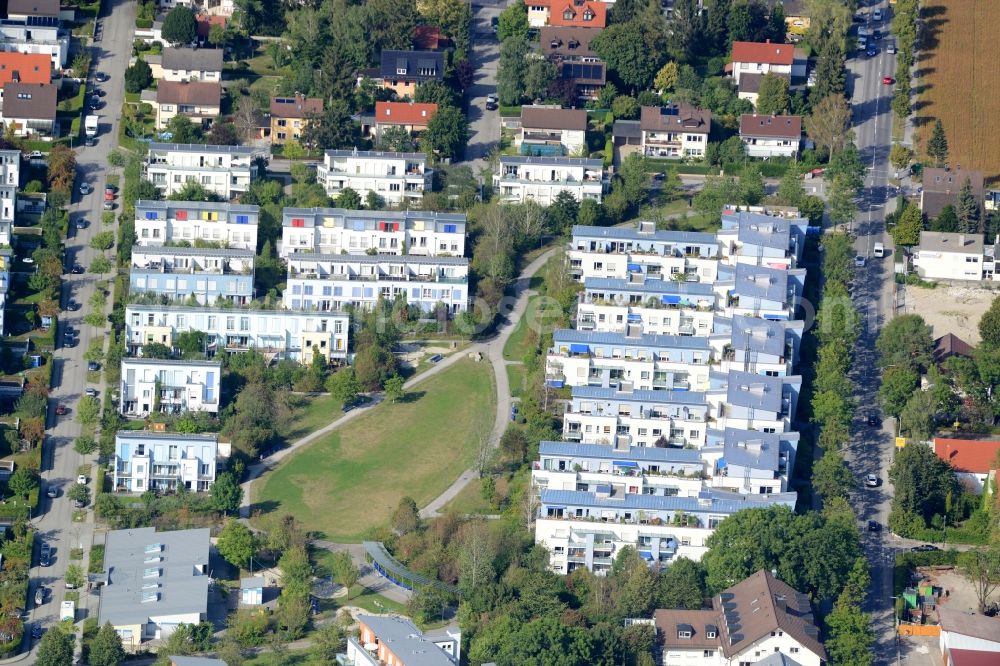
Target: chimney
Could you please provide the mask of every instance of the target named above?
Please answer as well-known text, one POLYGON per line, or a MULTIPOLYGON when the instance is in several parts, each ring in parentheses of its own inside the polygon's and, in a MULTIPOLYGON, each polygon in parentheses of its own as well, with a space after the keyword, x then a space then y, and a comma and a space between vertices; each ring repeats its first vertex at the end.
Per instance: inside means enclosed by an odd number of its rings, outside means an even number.
POLYGON ((961 247, 964 247, 966 243, 966 237, 964 234, 960 234, 959 239, 959 243, 961 247))

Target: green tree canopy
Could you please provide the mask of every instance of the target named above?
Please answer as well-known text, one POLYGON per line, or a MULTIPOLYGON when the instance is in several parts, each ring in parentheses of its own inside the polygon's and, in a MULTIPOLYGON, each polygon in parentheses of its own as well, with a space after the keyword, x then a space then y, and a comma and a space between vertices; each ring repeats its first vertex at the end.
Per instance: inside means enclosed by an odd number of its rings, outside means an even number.
POLYGON ((110 622, 106 622, 98 632, 91 643, 89 653, 89 665, 94 666, 117 666, 126 658, 121 639, 110 622))
POLYGON ((779 115, 784 113, 789 106, 788 80, 774 73, 768 73, 762 77, 759 88, 756 109, 759 114, 766 115, 779 115))
POLYGON ((143 58, 139 57, 134 64, 127 68, 125 74, 125 86, 126 92, 133 93, 138 93, 151 85, 153 80, 151 67, 143 58))
POLYGON ((497 33, 497 38, 501 43, 512 37, 527 40, 530 27, 528 21, 527 8, 524 3, 517 2, 510 5, 500 13, 498 20, 497 33))
POLYGON ((956 477, 952 467, 936 455, 932 448, 915 443, 907 446, 898 451, 889 473, 895 489, 890 519, 890 526, 907 514, 919 517, 926 523, 935 515, 944 516, 949 496, 954 494, 958 488, 956 477))
POLYGON ((982 346, 992 350, 1000 349, 1000 297, 996 297, 993 301, 990 307, 982 316, 979 323, 978 328, 980 334, 982 346))
POLYGON ((163 39, 173 44, 186 45, 195 42, 197 35, 197 22, 194 13, 190 8, 183 6, 177 6, 170 11, 163 20, 162 29, 163 39))
POLYGON ((937 119, 934 125, 931 136, 928 141, 926 149, 928 154, 936 163, 940 167, 947 161, 949 150, 948 141, 941 120, 937 119))
POLYGON ((247 568, 257 548, 257 542, 255 536, 245 524, 240 521, 231 519, 226 522, 218 537, 217 546, 218 551, 228 562, 240 568, 247 568))
POLYGON ((918 245, 920 241, 920 233, 923 229, 923 221, 922 214, 917 206, 913 205, 907 205, 900 216, 891 232, 894 241, 897 246, 911 246, 918 245))
POLYGON ((214 508, 226 514, 233 513, 239 510, 243 495, 243 491, 238 482, 230 472, 221 472, 217 477, 211 488, 210 492, 214 508))
POLYGON ((429 147, 441 157, 455 159, 460 157, 466 146, 469 136, 468 122, 463 113, 457 108, 449 106, 441 108, 432 116, 424 133, 421 138, 421 143, 425 142, 429 147))
POLYGON ((931 362, 934 345, 931 329, 919 315, 908 314, 896 317, 883 327, 876 342, 876 348, 880 355, 879 365, 883 368, 893 366, 910 369, 918 373, 924 372, 931 362))

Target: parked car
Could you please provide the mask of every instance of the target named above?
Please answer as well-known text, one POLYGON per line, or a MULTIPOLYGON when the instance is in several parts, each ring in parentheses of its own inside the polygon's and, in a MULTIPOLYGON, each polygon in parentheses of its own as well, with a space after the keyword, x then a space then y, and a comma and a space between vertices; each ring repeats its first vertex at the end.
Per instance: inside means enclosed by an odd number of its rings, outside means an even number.
POLYGON ((36 589, 34 598, 36 606, 41 606, 44 600, 44 588, 40 587, 36 589))
POLYGON ((76 228, 80 230, 82 230, 87 228, 88 224, 87 220, 83 218, 81 218, 77 220, 76 224, 76 228))
POLYGON ((517 421, 518 416, 519 412, 517 405, 511 405, 510 416, 511 421, 517 421))
POLYGON ((877 29, 873 31, 872 35, 875 40, 880 40, 883 38, 883 34, 881 30, 877 29))
POLYGON ((50 566, 51 562, 51 546, 48 544, 43 542, 40 547, 39 564, 44 567, 50 566))
POLYGON ((77 484, 82 485, 86 485, 88 482, 87 476, 82 474, 77 476, 77 484))
POLYGON ((84 142, 86 147, 92 147, 96 145, 96 139, 92 137, 87 137, 84 142))
POLYGON ((940 548, 931 544, 920 544, 922 545, 915 546, 911 548, 911 552, 933 552, 940 551, 940 548))
POLYGON ((46 492, 46 496, 51 499, 57 498, 58 494, 58 489, 56 486, 48 485, 46 492))
POLYGON ((896 54, 897 51, 896 46, 894 43, 889 43, 886 48, 887 53, 892 54, 896 54))
POLYGON ((74 301, 69 301, 67 304, 67 308, 65 308, 69 311, 77 311, 81 308, 80 304, 74 301))
POLYGON ((880 481, 877 475, 870 473, 866 476, 865 484, 869 487, 877 487, 880 481))
POLYGON ((95 80, 98 82, 106 82, 110 80, 110 77, 106 73, 98 71, 95 75, 95 80))
POLYGON ((866 51, 866 55, 869 57, 873 57, 877 55, 878 49, 873 41, 867 44, 866 51))
POLYGON ((83 274, 84 272, 84 268, 79 264, 74 264, 72 268, 71 269, 71 273, 74 274, 83 274))
POLYGON ((101 367, 99 363, 95 361, 89 361, 87 365, 88 372, 89 371, 99 371, 101 367))
POLYGON ((79 186, 79 191, 81 195, 86 195, 91 192, 91 188, 88 183, 84 182, 79 186))
POLYGON ((92 387, 89 387, 85 389, 85 394, 88 396, 93 397, 97 397, 98 393, 97 389, 92 387))
POLYGON ((872 413, 867 416, 867 422, 870 427, 878 427, 878 418, 876 414, 872 413))
POLYGON ((878 522, 870 519, 867 523, 867 528, 869 532, 877 532, 881 530, 881 526, 878 522))
POLYGON ((103 202, 103 206, 104 210, 108 210, 108 211, 116 209, 115 208, 115 203, 116 202, 107 200, 103 202))
POLYGON ((862 255, 856 255, 854 262, 855 267, 865 267, 866 258, 862 255))
POLYGON ((872 13, 872 20, 877 22, 882 20, 883 16, 881 9, 875 9, 872 13))
POLYGON ((60 416, 68 414, 68 408, 64 405, 60 404, 55 407, 55 414, 60 416))
POLYGON ((495 16, 491 18, 491 26, 494 33, 498 32, 499 21, 498 17, 495 16))
POLYGON ((36 623, 32 626, 31 635, 33 639, 37 639, 41 638, 44 630, 42 626, 36 623))

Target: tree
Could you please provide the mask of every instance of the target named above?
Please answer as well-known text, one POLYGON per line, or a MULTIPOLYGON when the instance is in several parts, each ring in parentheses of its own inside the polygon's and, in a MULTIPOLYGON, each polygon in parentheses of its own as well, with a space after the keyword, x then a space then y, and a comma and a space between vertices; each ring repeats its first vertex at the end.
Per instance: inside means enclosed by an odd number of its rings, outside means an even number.
POLYGON ((899 143, 894 143, 890 151, 890 161, 896 170, 903 170, 908 166, 913 154, 911 150, 899 143))
POLYGON ((896 224, 890 232, 896 245, 899 246, 911 246, 918 245, 920 241, 920 233, 923 229, 923 222, 922 215, 918 207, 913 205, 907 205, 900 216, 896 224))
POLYGON ((39 478, 36 472, 26 467, 18 467, 10 477, 7 484, 8 490, 16 496, 26 499, 30 492, 39 486, 39 478))
POLYGON ((634 97, 623 95, 619 95, 614 100, 611 107, 612 112, 616 119, 634 119, 638 118, 640 111, 640 106, 634 97))
POLYGON ((205 332, 197 330, 177 332, 173 338, 174 347, 186 358, 197 358, 201 357, 205 354, 207 343, 207 336, 205 332))
POLYGON ((76 159, 75 154, 66 144, 57 144, 50 150, 48 158, 48 180, 50 189, 68 193, 72 188, 76 175, 76 159))
POLYGON ((879 401, 883 411, 895 417, 899 416, 906 402, 919 385, 919 375, 913 370, 907 367, 899 366, 888 367, 883 373, 882 381, 879 391, 879 401))
POLYGON ((939 408, 934 394, 923 391, 915 391, 907 400, 899 415, 900 431, 916 441, 928 441, 933 433, 934 417, 939 408))
POLYGON ((454 107, 439 108, 431 118, 421 138, 421 143, 426 142, 428 146, 442 158, 458 158, 464 150, 469 137, 468 121, 460 110, 454 107))
POLYGON ((931 136, 928 141, 926 147, 928 156, 933 159, 938 167, 942 166, 947 161, 949 150, 948 141, 941 120, 937 119, 934 125, 931 136))
POLYGON ((497 74, 497 93, 500 103, 506 105, 514 105, 520 103, 525 91, 524 79, 527 73, 528 61, 527 57, 530 51, 526 37, 514 36, 503 41, 500 47, 497 74))
POLYGON ((703 15, 696 0, 675 0, 672 13, 672 19, 670 25, 670 50, 676 60, 687 62, 691 61, 704 28, 704 22, 703 15))
POLYGON ((955 207, 951 204, 946 204, 938 215, 929 225, 932 231, 943 232, 951 232, 955 233, 959 231, 959 222, 955 207))
POLYGON ((88 455, 97 450, 97 443, 93 437, 83 435, 74 439, 74 450, 82 455, 88 455))
POLYGON ((395 403, 404 397, 405 391, 404 389, 405 379, 401 376, 397 374, 389 378, 385 381, 384 388, 385 396, 391 403, 395 403))
POLYGON ((876 348, 880 355, 879 365, 884 368, 894 366, 911 369, 915 372, 923 372, 931 362, 934 345, 931 329, 919 315, 909 314, 896 317, 883 327, 876 342, 876 348))
POLYGON ((973 549, 959 554, 958 563, 960 570, 974 588, 977 597, 979 613, 985 614, 992 594, 1000 585, 1000 546, 993 544, 985 548, 973 549))
POLYGON ((110 231, 102 231, 94 235, 89 243, 90 247, 96 250, 103 251, 109 250, 113 247, 115 240, 114 232, 110 231))
POLYGON ((351 147, 356 143, 358 131, 347 104, 338 99, 326 105, 322 113, 312 113, 307 115, 307 122, 301 134, 301 144, 311 149, 334 149, 351 147))
POLYGON ((763 199, 765 195, 765 184, 761 169, 756 163, 749 163, 744 169, 743 173, 740 178, 740 201, 751 206, 758 205, 763 199))
POLYGON ((226 560, 235 566, 244 569, 248 567, 257 547, 256 539, 248 527, 241 521, 230 519, 225 524, 219 535, 217 543, 217 550, 226 560))
POLYGON ((972 191, 970 179, 966 177, 959 191, 955 207, 958 220, 959 231, 968 234, 983 233, 980 207, 972 191))
POLYGON ((556 79, 558 72, 556 65, 546 59, 531 59, 528 64, 524 77, 524 95, 532 100, 542 99, 548 95, 553 83, 556 79))
POLYGON ((126 92, 133 93, 139 93, 152 84, 153 79, 151 67, 143 58, 139 57, 134 64, 127 68, 124 76, 126 92))
POLYGON ((677 63, 673 61, 667 61, 660 69, 654 78, 654 87, 660 95, 664 94, 673 90, 677 83, 679 76, 679 69, 677 63))
POLYGON ((197 23, 196 18, 192 10, 183 6, 177 6, 168 13, 162 22, 162 35, 164 40, 173 44, 187 45, 195 42, 197 35, 197 23))
POLYGON ((988 350, 993 350, 1000 349, 1000 297, 996 297, 993 301, 990 307, 982 316, 979 323, 978 328, 981 338, 981 345, 988 350))
POLYGON ((643 19, 636 19, 631 22, 609 26, 593 39, 590 46, 605 62, 614 73, 620 83, 634 91, 647 89, 663 63, 662 57, 664 38, 655 25, 651 25, 643 19))
POLYGON ((91 272, 99 275, 111 272, 114 267, 110 259, 103 255, 99 255, 92 260, 88 270, 91 272))
MULTIPOLYGON (((223 122, 220 120, 216 120, 205 137, 206 143, 213 145, 238 145, 240 142, 240 134, 235 125, 231 122, 223 122)), ((284 147, 284 155, 290 159, 294 159, 293 155, 293 151, 296 147, 301 151, 301 147, 296 140, 287 141, 284 147)))
POLYGON ((524 431, 520 427, 512 426, 506 429, 500 440, 499 447, 506 457, 518 465, 523 464, 526 458, 529 446, 529 441, 524 431))
POLYGON ((392 520, 393 527, 398 534, 403 535, 419 530, 420 524, 419 511, 414 500, 408 496, 404 496, 400 501, 398 507, 393 513, 392 520))
POLYGON ((179 114, 169 119, 166 124, 166 131, 171 134, 171 141, 177 143, 201 143, 203 139, 202 131, 200 125, 196 125, 188 116, 179 114))
POLYGON ((346 367, 332 374, 327 378, 325 388, 337 402, 346 405, 352 404, 356 400, 357 396, 360 391, 360 387, 352 367, 346 367))
POLYGON ((837 95, 830 95, 822 99, 813 106, 811 114, 806 117, 805 127, 807 135, 819 146, 827 148, 832 154, 841 150, 849 139, 847 129, 851 119, 851 112, 846 99, 837 95))
POLYGON ((680 557, 673 561, 660 575, 657 592, 657 599, 658 607, 672 609, 702 609, 707 593, 705 586, 705 571, 701 565, 685 557, 680 557))
POLYGON ((89 653, 89 665, 94 666, 117 666, 126 658, 121 639, 110 622, 106 622, 98 632, 91 643, 89 653))
POLYGON ((331 566, 334 578, 338 583, 344 587, 347 592, 347 599, 350 600, 350 590, 359 578, 360 574, 359 568, 355 565, 350 554, 347 552, 342 551, 333 554, 333 560, 331 566))
POLYGON ((40 666, 70 666, 73 662, 75 642, 75 635, 68 633, 57 625, 44 633, 39 643, 36 663, 40 666))
POLYGON ((812 485, 821 498, 825 500, 836 497, 847 498, 849 493, 855 486, 856 482, 854 477, 843 458, 837 451, 827 450, 824 454, 813 466, 812 485))
POLYGON ((810 93, 810 98, 819 101, 831 95, 843 97, 846 91, 846 72, 844 66, 844 55, 841 40, 830 39, 825 42, 818 55, 816 68, 815 85, 810 93))
POLYGON ((874 635, 870 625, 870 616, 861 611, 860 604, 842 603, 839 599, 826 621, 829 629, 829 634, 825 644, 833 666, 869 666, 873 661, 872 647, 874 643, 874 635))
POLYGON ((151 359, 169 359, 172 354, 171 349, 162 343, 153 342, 149 342, 142 346, 142 356, 151 359))
POLYGON ((78 501, 84 504, 89 504, 91 496, 88 486, 81 484, 73 484, 67 492, 67 498, 73 501, 78 501))
POLYGON ((213 505, 216 510, 220 511, 224 514, 234 513, 239 510, 243 495, 243 491, 231 472, 223 472, 218 475, 210 490, 213 505))
POLYGON ((789 102, 788 89, 788 80, 773 73, 768 73, 763 76, 760 82, 756 107, 757 113, 763 115, 781 115, 787 110, 789 102))
POLYGON ((930 447, 917 445, 910 445, 899 450, 889 472, 889 476, 895 488, 889 523, 893 530, 905 537, 907 535, 896 527, 909 515, 920 518, 922 528, 935 515, 944 516, 946 512, 947 497, 954 494, 958 487, 954 471, 950 464, 938 457, 930 447))
POLYGON ((82 568, 78 564, 70 564, 67 568, 65 574, 65 579, 66 585, 70 586, 73 588, 79 588, 85 583, 82 568))
POLYGON ((337 654, 343 652, 346 641, 344 632, 338 623, 332 622, 321 626, 311 635, 312 642, 310 650, 311 656, 319 663, 332 664, 337 662, 337 654))
POLYGON ((346 187, 341 191, 336 200, 337 206, 348 210, 360 210, 362 203, 360 194, 352 188, 346 187))
POLYGON ((527 40, 530 27, 527 14, 527 7, 522 3, 513 3, 501 12, 498 19, 497 34, 497 39, 502 43, 511 37, 527 40))

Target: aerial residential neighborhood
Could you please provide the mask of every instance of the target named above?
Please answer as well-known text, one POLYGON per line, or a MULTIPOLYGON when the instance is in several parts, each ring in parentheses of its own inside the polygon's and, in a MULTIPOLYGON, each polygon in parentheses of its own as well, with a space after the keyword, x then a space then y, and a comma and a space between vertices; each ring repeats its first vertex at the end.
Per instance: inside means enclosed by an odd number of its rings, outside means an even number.
POLYGON ((982 666, 1000 663, 1000 373, 1000 271, 1000 163, 985 131, 1000 120, 993 40, 1000 14, 976 0, 307 0, 6 0, 0 8, 0 661, 51 666, 527 666, 982 666))

